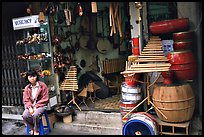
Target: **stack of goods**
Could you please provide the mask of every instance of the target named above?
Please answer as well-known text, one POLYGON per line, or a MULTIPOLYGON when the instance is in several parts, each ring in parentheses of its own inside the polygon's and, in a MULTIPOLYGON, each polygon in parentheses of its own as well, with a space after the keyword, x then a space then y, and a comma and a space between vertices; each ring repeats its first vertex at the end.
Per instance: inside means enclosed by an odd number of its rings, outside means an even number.
POLYGON ((195 77, 196 71, 196 65, 195 58, 193 54, 190 49, 191 45, 192 45, 192 41, 191 36, 192 38, 193 32, 191 31, 187 31, 189 27, 189 18, 181 18, 180 19, 176 19, 157 22, 152 23, 150 27, 150 31, 155 35, 159 35, 167 33, 173 33, 173 41, 174 41, 173 45, 174 51, 167 53, 167 57, 171 65, 170 67, 170 71, 162 72, 162 77, 171 79, 172 77, 173 82, 167 82, 168 85, 158 85, 154 86, 154 89, 152 97, 153 102, 155 105, 167 118, 165 118, 155 109, 157 116, 163 121, 168 122, 172 122, 176 123, 189 121, 192 117, 194 111, 195 105, 195 97, 190 83, 185 80, 191 80, 195 77))
MULTIPOLYGON (((171 65, 168 61, 167 57, 164 56, 162 49, 161 39, 160 39, 156 37, 152 37, 148 43, 144 48, 141 54, 136 57, 134 56, 129 56, 126 65, 125 71, 121 72, 125 78, 125 83, 123 83, 122 88, 122 99, 120 103, 121 112, 122 116, 123 116, 137 106, 137 105, 141 100, 142 99, 141 92, 141 88, 138 84, 140 76, 139 72, 140 73, 150 72, 159 71, 168 71, 171 65), (124 107, 126 106, 125 111, 124 113, 124 107), (133 101, 134 99, 134 103, 132 103, 133 101)), ((131 113, 135 113, 137 111, 136 110, 129 113, 132 115, 131 113)), ((129 118, 125 119, 124 117, 123 121, 125 121, 129 118)))
POLYGON ((193 35, 193 31, 184 31, 186 32, 181 32, 173 33, 173 38, 174 42, 173 46, 175 51, 170 53, 169 53, 167 57, 169 58, 171 65, 172 63, 171 70, 173 71, 173 75, 174 75, 176 79, 174 80, 178 81, 193 80, 196 74, 196 60, 191 50, 191 47, 193 43, 192 41, 193 35))
POLYGON ((189 31, 189 19, 187 18, 179 18, 177 19, 168 20, 162 21, 154 22, 150 24, 150 30, 153 35, 159 35, 172 34, 173 42, 173 50, 166 55, 169 60, 171 64, 170 71, 166 72, 163 72, 162 75, 165 78, 169 78, 163 83, 169 84, 173 84, 172 80, 176 82, 184 81, 187 80, 191 80, 195 77, 196 71, 196 65, 195 58, 191 50, 190 49, 192 45, 193 41, 192 43, 193 31, 189 31))
MULTIPOLYGON (((121 99, 119 103, 120 113, 122 117, 123 117, 131 110, 138 105, 138 104, 142 99, 142 97, 141 86, 140 86, 136 84, 137 85, 132 85, 130 86, 128 85, 124 82, 121 87, 122 93, 121 91, 122 96, 121 94, 121 99)), ((122 122, 125 123, 128 119, 127 117, 125 118, 122 118, 122 122)), ((139 109, 136 109, 132 111, 131 114, 133 114, 139 111, 137 110, 139 109)))

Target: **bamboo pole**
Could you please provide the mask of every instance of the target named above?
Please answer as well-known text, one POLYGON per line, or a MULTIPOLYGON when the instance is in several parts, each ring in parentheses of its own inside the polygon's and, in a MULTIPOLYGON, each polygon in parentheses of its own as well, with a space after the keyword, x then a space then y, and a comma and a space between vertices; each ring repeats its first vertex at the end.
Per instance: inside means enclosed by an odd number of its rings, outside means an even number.
POLYGON ((134 61, 138 62, 161 62, 170 61, 167 59, 138 59, 134 61))
POLYGON ((135 64, 131 65, 132 68, 136 68, 145 67, 153 67, 151 68, 158 67, 169 67, 172 65, 169 63, 163 63, 159 64, 160 63, 156 64, 135 64))
POLYGON ((158 69, 156 70, 128 70, 121 72, 121 74, 125 74, 134 73, 141 73, 152 72, 156 72, 161 71, 159 72, 168 71, 171 69, 158 69))

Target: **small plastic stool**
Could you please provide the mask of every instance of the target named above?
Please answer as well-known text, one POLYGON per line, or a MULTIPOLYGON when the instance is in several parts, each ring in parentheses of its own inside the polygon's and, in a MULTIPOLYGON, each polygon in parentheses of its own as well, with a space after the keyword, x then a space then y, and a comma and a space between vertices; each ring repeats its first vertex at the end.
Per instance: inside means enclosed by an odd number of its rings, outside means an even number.
MULTIPOLYGON (((45 110, 40 118, 39 129, 39 133, 40 135, 44 135, 51 132, 50 122, 49 121, 47 111, 45 110), (47 125, 43 125, 42 115, 43 116, 44 114, 47 125)), ((27 125, 26 128, 26 134, 29 135, 30 135, 29 131, 30 133, 30 129, 27 125)))

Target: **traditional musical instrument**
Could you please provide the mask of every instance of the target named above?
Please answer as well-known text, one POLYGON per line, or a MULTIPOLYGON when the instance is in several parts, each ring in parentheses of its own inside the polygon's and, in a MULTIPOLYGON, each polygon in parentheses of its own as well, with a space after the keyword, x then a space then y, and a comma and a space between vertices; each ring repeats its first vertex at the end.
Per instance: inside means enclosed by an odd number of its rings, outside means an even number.
MULTIPOLYGON (((124 75, 127 74, 143 73, 148 72, 162 72, 169 71, 170 69, 171 64, 168 61, 170 60, 165 57, 161 48, 162 47, 161 42, 161 40, 156 39, 155 41, 153 37, 153 39, 150 39, 150 42, 145 46, 148 47, 145 51, 143 50, 141 54, 137 58, 134 62, 127 62, 126 60, 126 66, 125 71, 124 71, 120 73, 124 75)), ((161 113, 162 116, 166 118, 166 116, 151 102, 150 97, 150 93, 149 89, 156 81, 159 77, 159 74, 155 81, 151 84, 147 86, 147 97, 144 99, 136 106, 123 117, 124 118, 128 116, 131 112, 139 106, 145 101, 147 100, 148 101, 148 105, 150 104, 161 113)), ((149 83, 148 78, 147 79, 147 83, 149 83)))
POLYGON ((170 122, 183 122, 188 121, 192 118, 195 107, 195 98, 192 87, 191 86, 189 83, 181 83, 183 84, 171 85, 167 85, 169 86, 163 85, 156 85, 153 92, 152 97, 153 102, 158 109, 164 113, 165 116, 166 114, 167 119, 165 118, 156 110, 154 111, 156 112, 158 117, 163 121, 170 122))
POLYGON ((68 103, 69 105, 72 101, 74 105, 75 104, 79 109, 81 112, 81 109, 77 104, 75 100, 74 93, 75 92, 79 91, 78 90, 77 77, 77 70, 76 66, 70 66, 69 70, 65 76, 65 79, 60 86, 60 90, 64 91, 65 90, 71 91, 72 93, 72 100, 69 102, 68 103))
POLYGON ((185 31, 189 28, 189 18, 180 18, 176 19, 166 20, 154 22, 153 21, 150 25, 150 32, 154 35, 158 35, 166 33, 170 33, 174 32, 185 31))

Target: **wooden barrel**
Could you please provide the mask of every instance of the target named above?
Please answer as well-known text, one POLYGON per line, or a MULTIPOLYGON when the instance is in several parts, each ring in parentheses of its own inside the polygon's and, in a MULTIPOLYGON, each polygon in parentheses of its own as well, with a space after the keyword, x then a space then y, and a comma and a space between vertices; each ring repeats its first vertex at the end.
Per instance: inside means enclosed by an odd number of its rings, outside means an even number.
POLYGON ((155 86, 153 91, 152 98, 154 104, 167 118, 167 119, 160 114, 156 108, 155 111, 157 115, 162 121, 171 122, 182 122, 189 121, 192 117, 194 111, 195 105, 195 99, 193 91, 191 85, 188 83, 182 83, 184 84, 172 85, 157 85, 155 86))

